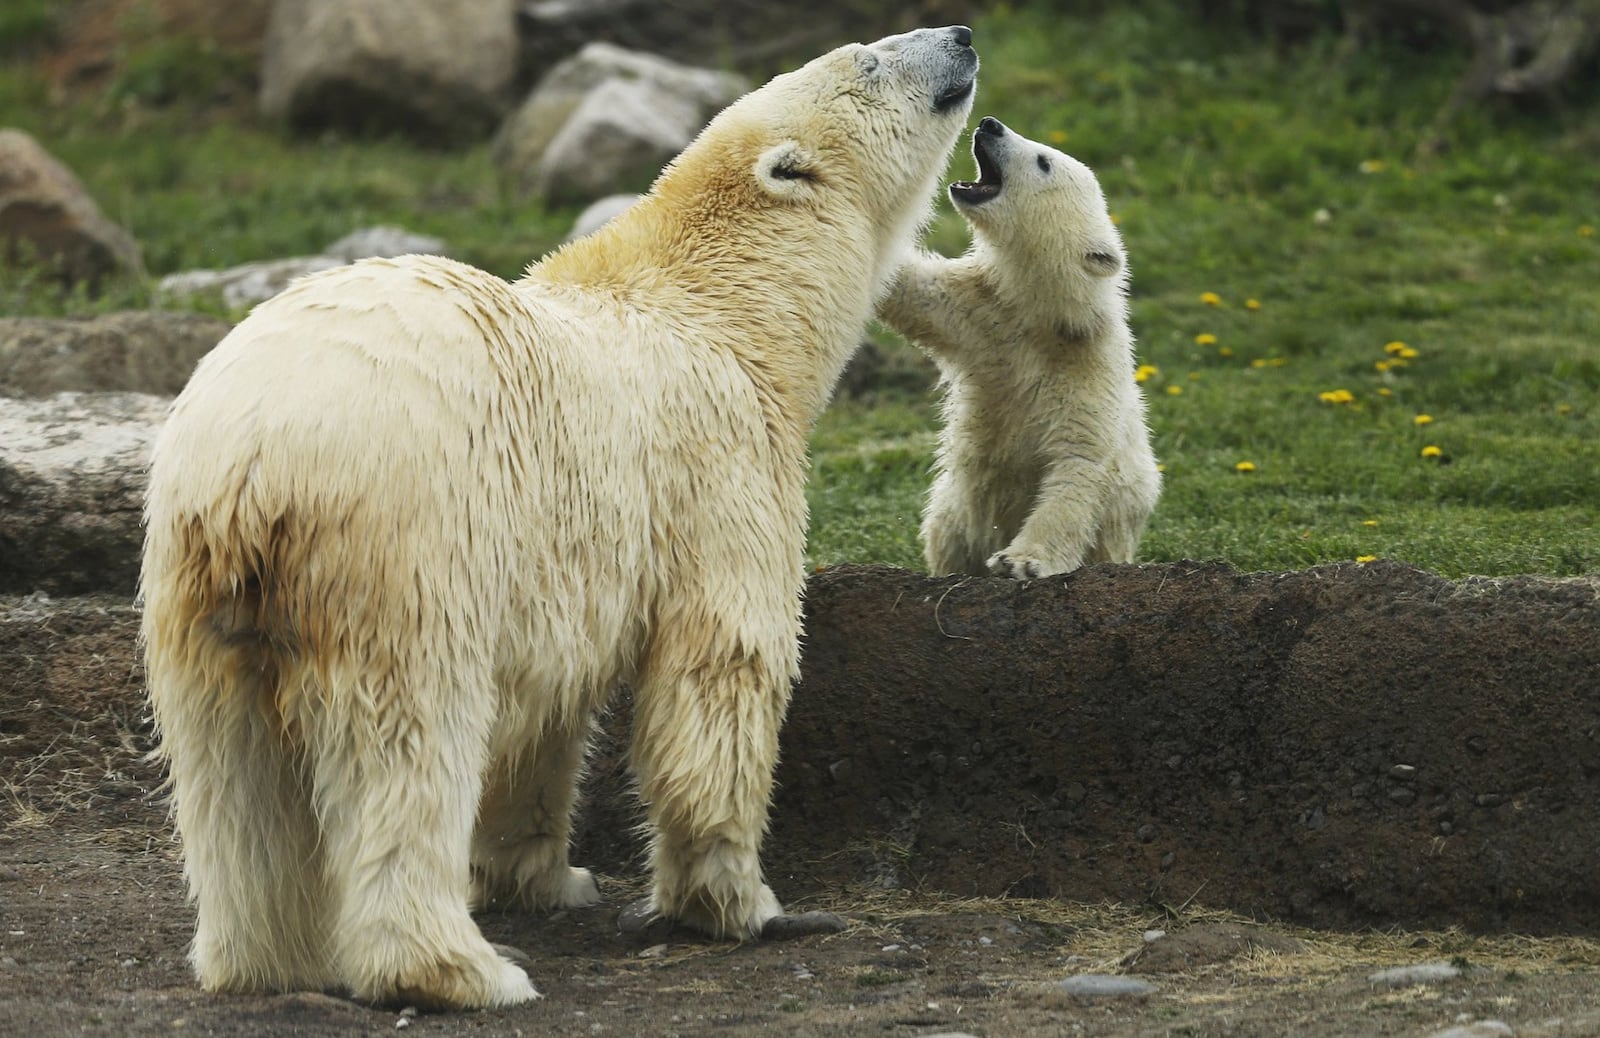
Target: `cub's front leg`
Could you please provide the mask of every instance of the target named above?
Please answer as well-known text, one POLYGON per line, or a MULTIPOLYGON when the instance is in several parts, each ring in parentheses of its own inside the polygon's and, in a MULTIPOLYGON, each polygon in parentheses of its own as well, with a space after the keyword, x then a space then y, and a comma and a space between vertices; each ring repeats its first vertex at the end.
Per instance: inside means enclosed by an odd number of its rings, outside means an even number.
POLYGON ((1082 566, 1096 538, 1108 476, 1104 467, 1083 460, 1075 459, 1052 467, 1043 482, 1033 508, 1016 537, 1004 548, 989 557, 985 565, 991 574, 1021 580, 1070 572, 1082 566))

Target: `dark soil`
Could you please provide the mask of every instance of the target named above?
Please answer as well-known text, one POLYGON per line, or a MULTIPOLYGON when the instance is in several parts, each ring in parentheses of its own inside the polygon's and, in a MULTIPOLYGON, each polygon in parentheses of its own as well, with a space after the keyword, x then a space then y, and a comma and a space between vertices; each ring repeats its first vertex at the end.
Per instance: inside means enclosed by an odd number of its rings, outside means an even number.
MULTIPOLYGON (((1303 645, 1335 645, 1336 617, 1362 632, 1360 601, 1385 602, 1403 629, 1416 602, 1449 617, 1562 604, 1567 623, 1591 623, 1594 605, 1573 582, 1537 582, 1476 594, 1405 567, 1248 576, 1212 567, 1108 568, 1059 582, 937 581, 889 570, 842 568, 812 581, 805 683, 796 692, 766 859, 774 886, 792 909, 831 908, 853 920, 846 933, 779 943, 718 944, 671 932, 619 933, 616 911, 641 891, 633 806, 619 762, 625 700, 599 743, 577 858, 604 873, 605 904, 548 918, 489 913, 480 918, 490 939, 526 950, 544 1001, 504 1012, 411 1016, 318 993, 215 997, 196 990, 183 957, 193 922, 153 768, 134 640, 138 616, 124 599, 0 600, 0 1035, 216 1033, 326 1035, 367 1033, 837 1035, 1435 1035, 1475 1021, 1501 1020, 1521 1036, 1600 1035, 1600 944, 1573 934, 1595 934, 1592 802, 1582 732, 1565 730, 1592 696, 1594 628, 1513 668, 1539 681, 1564 658, 1575 667, 1567 690, 1537 684, 1538 705, 1494 685, 1508 712, 1461 717, 1483 685, 1407 694, 1406 667, 1425 658, 1450 675, 1450 644, 1396 661, 1392 644, 1364 642, 1344 670, 1396 679, 1394 695, 1372 705, 1355 677, 1330 692, 1304 675, 1303 645), (1511 883, 1530 876, 1528 912, 1467 896, 1458 919, 1397 864, 1440 835, 1426 805, 1464 780, 1433 748, 1483 731, 1491 750, 1464 749, 1484 777, 1521 776, 1508 802, 1480 809, 1529 821, 1501 828, 1461 809, 1463 833, 1448 849, 1511 883), (1086 972, 1135 975, 1155 986, 1146 994, 1088 1001, 1054 989, 1061 979, 1086 972), (1354 775, 1376 769, 1368 742, 1419 772, 1350 777, 1314 733, 1356 732, 1364 724, 1373 732, 1347 735, 1354 775), (1373 981, 1378 968, 1451 961, 1460 975, 1424 985, 1373 981), (1323 798, 1319 828, 1295 791, 1365 783, 1373 789, 1323 798), (1292 618, 1301 630, 1266 656, 1251 631, 1281 629, 1292 618), (1038 651, 1052 639, 1070 674, 1047 682, 1038 651), (1567 916, 1541 885, 1564 879, 1574 895, 1567 916), (1395 781, 1419 790, 1405 805, 1383 792, 1395 781), (1431 832, 1414 842, 1388 810, 1431 832), (1367 861, 1366 877, 1325 874, 1367 861), (1246 739, 1239 714, 1256 718, 1255 737, 1246 739), (1242 681, 1256 697, 1230 706, 1242 681), (1121 656, 1097 639, 1125 638, 1121 656), (1515 841, 1547 847, 1521 856, 1515 841)), ((1487 655, 1515 657, 1521 630, 1478 645, 1487 655)))

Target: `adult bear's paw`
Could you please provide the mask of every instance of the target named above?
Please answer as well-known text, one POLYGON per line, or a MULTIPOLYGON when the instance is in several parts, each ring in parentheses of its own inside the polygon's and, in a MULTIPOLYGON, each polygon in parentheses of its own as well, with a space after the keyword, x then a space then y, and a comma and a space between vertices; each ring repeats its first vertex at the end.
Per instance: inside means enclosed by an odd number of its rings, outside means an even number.
POLYGON ((996 576, 1019 580, 1035 579, 1052 572, 1048 564, 1040 560, 998 551, 987 560, 986 566, 990 573, 996 576))

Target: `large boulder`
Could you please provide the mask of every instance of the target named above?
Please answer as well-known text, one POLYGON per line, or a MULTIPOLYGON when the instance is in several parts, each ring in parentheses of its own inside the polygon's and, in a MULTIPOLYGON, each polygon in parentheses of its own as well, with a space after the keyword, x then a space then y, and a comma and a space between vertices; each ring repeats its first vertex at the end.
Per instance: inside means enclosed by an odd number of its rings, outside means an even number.
POLYGON ((273 10, 264 53, 260 100, 263 113, 303 129, 341 128, 360 131, 400 133, 429 144, 463 144, 487 135, 510 106, 518 56, 512 0, 278 0, 273 10))
POLYGON ((212 316, 176 311, 126 311, 95 316, 58 319, 34 318, 0 318, 0 395, 44 396, 64 391, 122 391, 174 395, 186 384, 196 362, 228 332, 230 323, 212 316))
POLYGON ((511 184, 561 202, 586 202, 602 196, 643 187, 663 165, 681 151, 717 112, 750 88, 749 80, 731 73, 696 68, 603 43, 593 43, 551 70, 497 133, 492 157, 511 184))
POLYGON ((72 283, 85 282, 93 288, 114 271, 142 271, 140 251, 132 236, 105 217, 76 176, 27 133, 13 129, 0 129, 0 260, 9 265, 40 263, 72 283))
POLYGON ((170 401, 167 397, 127 393, 97 394, 64 393, 43 400, 0 398, 0 594, 43 591, 53 595, 105 591, 131 595, 136 588, 142 539, 141 509, 150 449, 170 401))

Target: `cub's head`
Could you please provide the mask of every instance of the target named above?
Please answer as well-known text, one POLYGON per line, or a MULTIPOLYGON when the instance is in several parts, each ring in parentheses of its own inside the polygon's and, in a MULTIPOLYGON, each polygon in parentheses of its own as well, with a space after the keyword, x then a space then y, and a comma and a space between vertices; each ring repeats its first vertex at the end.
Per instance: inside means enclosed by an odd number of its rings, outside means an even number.
POLYGON ((1125 255, 1121 237, 1111 219, 1097 178, 1087 166, 1071 156, 1016 134, 994 117, 983 117, 974 133, 972 148, 978 170, 977 180, 952 182, 947 190, 952 201, 973 228, 975 238, 1003 258, 1012 258, 1051 276, 1093 280, 1110 279, 1119 287, 1125 278, 1125 255))
POLYGON ((719 114, 659 180, 656 193, 682 203, 679 210, 747 228, 750 235, 800 236, 793 247, 818 242, 818 234, 877 244, 877 262, 890 243, 909 244, 929 210, 936 183, 971 110, 978 64, 969 28, 954 26, 919 30, 833 50, 747 94, 719 114))

